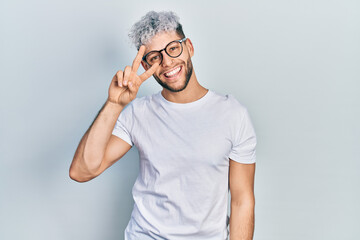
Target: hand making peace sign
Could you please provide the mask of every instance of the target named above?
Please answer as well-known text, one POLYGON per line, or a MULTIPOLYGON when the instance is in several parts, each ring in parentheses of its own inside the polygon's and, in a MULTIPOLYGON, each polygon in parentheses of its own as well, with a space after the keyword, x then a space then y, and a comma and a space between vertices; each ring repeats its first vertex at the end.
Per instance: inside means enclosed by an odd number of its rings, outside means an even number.
POLYGON ((126 66, 124 71, 118 71, 113 78, 110 85, 108 93, 108 101, 121 105, 124 107, 136 97, 140 85, 154 73, 159 65, 160 64, 155 64, 141 75, 137 75, 137 71, 139 67, 145 52, 145 46, 142 45, 139 50, 136 57, 133 62, 132 66, 126 66))

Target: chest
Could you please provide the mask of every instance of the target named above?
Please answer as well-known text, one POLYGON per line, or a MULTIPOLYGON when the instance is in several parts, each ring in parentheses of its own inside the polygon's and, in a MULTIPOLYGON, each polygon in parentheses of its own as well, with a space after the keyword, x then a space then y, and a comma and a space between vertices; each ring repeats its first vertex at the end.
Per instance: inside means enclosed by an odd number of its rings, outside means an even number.
POLYGON ((205 111, 200 114, 196 111, 192 112, 170 112, 158 110, 147 115, 148 117, 135 125, 133 132, 134 142, 139 151, 141 160, 145 161, 157 168, 167 168, 188 169, 189 167, 200 168, 228 168, 228 155, 231 149, 232 145, 230 137, 231 135, 226 116, 212 111, 205 111))

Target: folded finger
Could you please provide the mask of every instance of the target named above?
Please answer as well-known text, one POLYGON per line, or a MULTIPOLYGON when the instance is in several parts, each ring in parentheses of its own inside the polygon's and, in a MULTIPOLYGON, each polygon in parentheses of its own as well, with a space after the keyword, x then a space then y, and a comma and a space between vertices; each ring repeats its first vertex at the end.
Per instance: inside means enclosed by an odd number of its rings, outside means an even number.
POLYGON ((123 72, 122 71, 118 71, 113 79, 113 80, 117 86, 122 87, 123 76, 123 72))
POLYGON ((131 72, 131 68, 130 66, 126 66, 124 71, 124 75, 122 83, 123 86, 127 86, 128 83, 130 79, 131 72))

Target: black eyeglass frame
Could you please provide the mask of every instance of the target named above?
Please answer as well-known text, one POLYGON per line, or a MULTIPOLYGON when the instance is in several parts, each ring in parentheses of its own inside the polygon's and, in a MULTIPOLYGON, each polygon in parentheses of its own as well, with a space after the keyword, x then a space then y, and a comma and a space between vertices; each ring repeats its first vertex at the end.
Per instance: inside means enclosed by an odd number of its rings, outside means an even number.
POLYGON ((183 51, 183 47, 182 42, 186 41, 187 40, 186 36, 185 38, 178 40, 176 40, 172 41, 165 46, 166 47, 162 49, 157 51, 156 50, 152 51, 151 51, 145 55, 143 56, 142 60, 148 64, 149 66, 153 66, 146 61, 146 57, 151 53, 158 52, 161 56, 161 62, 158 64, 161 64, 163 60, 163 57, 161 52, 164 51, 165 51, 165 52, 168 56, 172 58, 176 58, 180 56, 181 55, 183 51), (181 50, 179 54, 176 56, 170 56, 168 52, 167 53, 166 48, 171 44, 175 42, 179 42, 181 46, 181 50))

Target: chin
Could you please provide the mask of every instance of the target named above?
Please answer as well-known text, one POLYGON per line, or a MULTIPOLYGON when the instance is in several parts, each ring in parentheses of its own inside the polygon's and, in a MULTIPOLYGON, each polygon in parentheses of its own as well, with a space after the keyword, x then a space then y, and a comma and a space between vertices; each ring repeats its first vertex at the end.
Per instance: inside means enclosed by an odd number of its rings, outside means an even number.
POLYGON ((185 79, 181 80, 181 84, 179 85, 175 83, 174 84, 168 83, 165 81, 160 80, 159 78, 154 76, 154 77, 157 81, 163 88, 168 90, 172 92, 179 92, 185 89, 187 86, 190 79, 189 80, 185 79))

